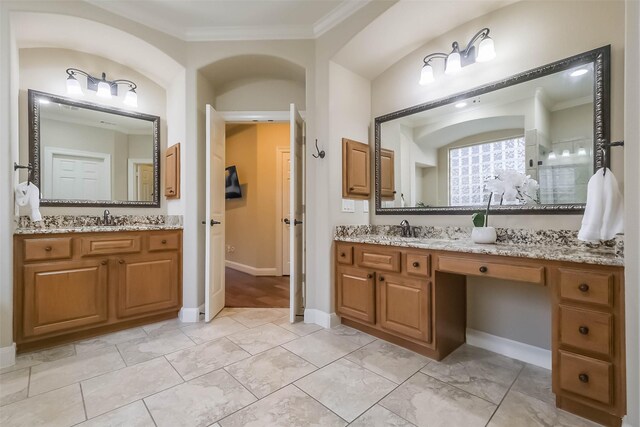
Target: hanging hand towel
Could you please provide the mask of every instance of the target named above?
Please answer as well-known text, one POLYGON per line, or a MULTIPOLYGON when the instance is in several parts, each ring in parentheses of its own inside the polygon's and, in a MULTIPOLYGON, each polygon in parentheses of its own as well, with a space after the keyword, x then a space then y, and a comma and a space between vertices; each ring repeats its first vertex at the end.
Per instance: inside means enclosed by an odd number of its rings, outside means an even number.
POLYGON ((41 221, 42 219, 39 209, 40 193, 39 189, 34 184, 27 182, 22 182, 16 186, 15 193, 15 198, 17 206, 24 206, 29 205, 31 209, 30 217, 32 221, 41 221))
POLYGON ((581 228, 578 234, 578 239, 585 241, 591 241, 610 240, 618 233, 623 233, 623 204, 617 181, 612 172, 608 168, 606 174, 601 168, 593 175, 588 184, 587 195, 587 200, 581 228))

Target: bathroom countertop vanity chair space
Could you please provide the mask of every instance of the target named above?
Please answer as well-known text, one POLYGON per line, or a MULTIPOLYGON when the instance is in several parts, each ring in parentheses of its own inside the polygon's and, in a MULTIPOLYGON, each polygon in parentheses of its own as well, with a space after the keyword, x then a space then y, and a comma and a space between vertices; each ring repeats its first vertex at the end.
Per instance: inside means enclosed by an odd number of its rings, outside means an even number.
MULTIPOLYGON (((70 215, 43 216, 41 221, 33 222, 27 217, 19 217, 14 235, 14 339, 19 353, 176 317, 182 305, 182 217, 145 214, 112 216, 109 210, 121 208, 160 208, 160 117, 112 108, 29 89, 29 182, 41 190, 40 206, 69 207, 70 215), (84 215, 86 207, 107 208, 102 216, 84 215)), ((164 194, 167 199, 180 197, 179 143, 166 150, 164 166, 164 194)))
MULTIPOLYGON (((334 235, 335 308, 343 323, 440 361, 466 341, 467 277, 482 277, 508 280, 515 286, 537 286, 550 289, 551 321, 552 385, 558 407, 608 426, 620 426, 626 410, 623 240, 589 244, 578 241, 576 231, 498 229, 497 245, 475 244, 470 239, 471 227, 411 227, 403 221, 403 226, 370 225, 337 227, 334 235)), ((383 215, 466 215, 471 226, 471 214, 486 209, 489 195, 484 192, 484 180, 499 170, 512 170, 538 180, 537 198, 502 205, 500 196, 491 201, 490 214, 542 214, 583 213, 586 199, 586 183, 596 170, 605 166, 609 151, 609 45, 463 93, 375 118, 375 207, 378 220, 383 215), (547 120, 529 116, 544 113, 547 120)), ((368 151, 345 139, 343 151, 343 198, 367 198, 368 151)))

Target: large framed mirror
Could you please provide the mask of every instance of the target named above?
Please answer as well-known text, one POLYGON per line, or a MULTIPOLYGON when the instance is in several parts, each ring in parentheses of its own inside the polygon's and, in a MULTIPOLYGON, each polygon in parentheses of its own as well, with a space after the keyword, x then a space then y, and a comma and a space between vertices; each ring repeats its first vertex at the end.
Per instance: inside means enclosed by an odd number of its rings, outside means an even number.
POLYGON ((33 90, 28 90, 30 162, 33 168, 32 179, 41 192, 41 206, 160 207, 160 117, 103 106, 33 90))
POLYGON ((376 215, 408 214, 466 214, 484 209, 491 200, 491 212, 499 214, 532 214, 578 213, 584 210, 588 179, 609 158, 608 147, 602 143, 609 141, 610 91, 610 45, 577 55, 462 93, 381 116, 375 119, 375 175, 376 215), (526 179, 528 191, 520 191, 524 186, 518 186, 518 198, 504 197, 505 193, 491 197, 493 184, 512 180, 526 179))

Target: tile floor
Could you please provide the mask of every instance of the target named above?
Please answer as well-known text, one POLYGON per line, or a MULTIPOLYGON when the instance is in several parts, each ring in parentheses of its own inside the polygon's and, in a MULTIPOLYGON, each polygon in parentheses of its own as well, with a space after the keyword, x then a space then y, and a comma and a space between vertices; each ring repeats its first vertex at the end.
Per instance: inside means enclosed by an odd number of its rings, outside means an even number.
POLYGON ((400 426, 488 426, 596 426, 590 422, 555 408, 550 386, 550 372, 485 350, 464 345, 440 363, 342 325, 328 330, 304 323, 288 324, 286 309, 235 309, 226 309, 211 323, 183 324, 176 319, 19 356, 16 366, 0 370, 0 426, 200 426, 225 427, 248 426, 352 426, 367 427, 400 426))

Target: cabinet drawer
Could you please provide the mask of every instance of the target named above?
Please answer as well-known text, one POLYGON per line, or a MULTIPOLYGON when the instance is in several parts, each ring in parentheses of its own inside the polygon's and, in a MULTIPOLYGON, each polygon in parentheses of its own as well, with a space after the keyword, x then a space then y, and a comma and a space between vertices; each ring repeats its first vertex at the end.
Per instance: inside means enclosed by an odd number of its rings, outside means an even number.
POLYGON ((408 253, 407 252, 405 260, 405 268, 407 273, 411 275, 426 277, 430 277, 430 255, 426 254, 408 253))
POLYGON ((565 306, 560 306, 559 316, 560 339, 561 343, 581 349, 590 351, 608 356, 612 355, 612 346, 613 348, 612 335, 613 319, 612 314, 574 308, 565 306))
POLYGON ((608 306, 612 306, 613 274, 586 270, 580 270, 559 268, 560 296, 563 299, 584 303, 590 303, 608 306))
POLYGON ((399 250, 380 248, 360 247, 356 247, 355 252, 356 264, 362 267, 366 267, 382 271, 400 272, 400 264, 401 254, 399 250))
POLYGON ((606 404, 611 404, 612 400, 612 364, 607 362, 563 351, 560 351, 559 381, 561 389, 606 404))
POLYGON ((150 252, 170 250, 175 250, 179 249, 180 245, 179 233, 163 233, 161 234, 156 234, 149 236, 148 249, 150 252))
POLYGON ((478 261, 470 258, 464 258, 441 256, 438 263, 438 269, 442 271, 475 276, 484 276, 494 278, 532 283, 544 285, 545 281, 544 267, 527 266, 489 262, 478 261))
POLYGON ((127 236, 119 235, 121 236, 89 237, 83 237, 80 239, 81 243, 81 256, 104 255, 112 254, 133 253, 141 252, 141 235, 133 235, 127 236))
POLYGON ((45 260, 66 259, 71 258, 72 252, 72 237, 65 237, 63 238, 44 238, 28 239, 24 240, 24 262, 45 260))
POLYGON ((337 263, 347 265, 352 265, 353 261, 353 245, 350 245, 338 243, 336 245, 337 259, 337 263))

